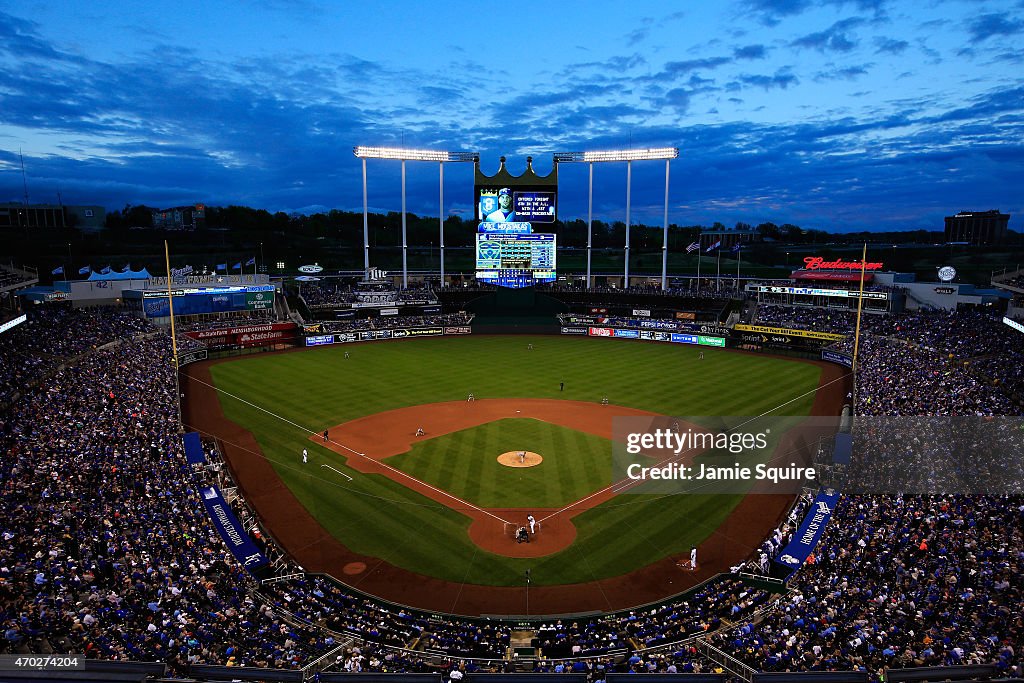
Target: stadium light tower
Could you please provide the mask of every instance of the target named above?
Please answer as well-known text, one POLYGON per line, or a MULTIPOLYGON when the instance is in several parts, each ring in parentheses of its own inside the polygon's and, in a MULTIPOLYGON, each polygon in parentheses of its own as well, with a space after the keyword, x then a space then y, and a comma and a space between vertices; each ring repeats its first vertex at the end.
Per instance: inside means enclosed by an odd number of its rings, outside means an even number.
POLYGON ((478 158, 478 154, 473 152, 452 152, 433 150, 420 150, 400 148, 357 146, 353 148, 354 155, 362 160, 363 207, 364 278, 368 278, 370 266, 369 261, 367 186, 366 162, 367 158, 401 160, 402 210, 402 287, 406 290, 408 283, 407 252, 406 186, 406 161, 437 161, 439 165, 439 234, 441 287, 445 285, 444 260, 444 240, 443 227, 444 219, 443 196, 443 163, 448 162, 472 162, 478 158))
POLYGON ((679 151, 677 147, 667 147, 630 150, 554 153, 554 163, 589 163, 587 258, 587 287, 591 287, 592 216, 593 192, 593 163, 626 161, 627 165, 626 234, 624 251, 625 257, 624 279, 625 288, 629 286, 630 215, 631 205, 631 161, 652 160, 665 159, 665 192, 662 261, 662 291, 667 288, 668 213, 669 165, 671 160, 678 157, 679 151))

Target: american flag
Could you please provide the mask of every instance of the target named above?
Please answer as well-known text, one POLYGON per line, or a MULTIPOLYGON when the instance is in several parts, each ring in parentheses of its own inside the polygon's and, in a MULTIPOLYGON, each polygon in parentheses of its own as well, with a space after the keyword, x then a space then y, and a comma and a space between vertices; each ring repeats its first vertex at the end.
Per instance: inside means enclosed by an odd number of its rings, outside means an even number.
POLYGON ((699 249, 700 245, 699 241, 695 241, 686 247, 686 252, 691 253, 699 249))

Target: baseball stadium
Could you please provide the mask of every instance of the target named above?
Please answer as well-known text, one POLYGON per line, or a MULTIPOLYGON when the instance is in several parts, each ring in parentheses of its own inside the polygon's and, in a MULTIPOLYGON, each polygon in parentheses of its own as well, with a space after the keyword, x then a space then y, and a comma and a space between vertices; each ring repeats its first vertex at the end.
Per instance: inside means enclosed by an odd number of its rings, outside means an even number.
MULTIPOLYGON (((40 278, 39 268, 4 266, 0 341, 3 535, 0 561, 1 679, 125 681, 495 680, 606 680, 641 672, 689 680, 1012 680, 1021 668, 1024 543, 1021 270, 937 306, 950 288, 888 270, 879 259, 811 256, 784 277, 740 275, 739 253, 761 248, 751 233, 695 233, 672 257, 696 252, 696 272, 669 272, 668 247, 658 269, 630 270, 628 236, 620 273, 586 249, 586 269, 559 269, 555 176, 489 177, 476 168, 473 196, 479 207, 468 271, 453 249, 437 270, 372 265, 364 227, 365 260, 326 269, 315 260, 272 276, 255 255, 232 254, 238 273, 183 265, 165 248, 162 268, 84 273, 81 279, 40 278), (722 275, 722 252, 734 254, 736 276, 722 275)), ((398 158, 423 152, 356 148, 356 156, 398 158)), ((671 160, 675 149, 645 153, 671 160)))

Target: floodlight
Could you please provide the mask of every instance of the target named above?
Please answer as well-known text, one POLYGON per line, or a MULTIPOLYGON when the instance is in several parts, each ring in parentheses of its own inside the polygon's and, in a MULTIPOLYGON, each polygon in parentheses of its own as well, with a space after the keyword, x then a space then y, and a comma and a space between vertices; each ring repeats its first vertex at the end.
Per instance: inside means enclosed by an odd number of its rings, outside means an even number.
POLYGON ((553 154, 555 161, 559 163, 578 163, 615 162, 641 160, 673 159, 678 157, 679 151, 677 147, 667 147, 663 148, 654 148, 630 150, 616 150, 581 152, 561 152, 553 154))
POLYGON ((631 200, 631 161, 665 160, 666 166, 664 232, 662 252, 662 290, 667 288, 668 215, 668 193, 669 161, 678 157, 679 149, 675 147, 630 150, 618 150, 583 152, 558 152, 553 155, 554 163, 590 163, 590 184, 588 209, 587 286, 590 287, 591 267, 591 253, 593 185, 593 164, 600 162, 627 162, 627 184, 624 259, 624 286, 629 287, 630 216, 631 200))
POLYGON ((437 150, 420 150, 400 148, 380 147, 357 146, 353 148, 354 156, 361 158, 368 158, 402 160, 449 162, 465 162, 474 161, 477 153, 469 152, 452 152, 437 150))
POLYGON ((476 152, 452 152, 437 150, 421 150, 386 147, 356 146, 352 150, 356 157, 362 159, 363 211, 364 276, 368 278, 370 269, 369 255, 366 159, 401 160, 402 214, 402 275, 403 289, 408 287, 406 212, 406 184, 405 161, 430 161, 439 162, 440 211, 439 218, 441 273, 442 288, 444 281, 444 251, 443 228, 444 222, 443 199, 443 164, 447 162, 476 162, 480 155, 476 152))

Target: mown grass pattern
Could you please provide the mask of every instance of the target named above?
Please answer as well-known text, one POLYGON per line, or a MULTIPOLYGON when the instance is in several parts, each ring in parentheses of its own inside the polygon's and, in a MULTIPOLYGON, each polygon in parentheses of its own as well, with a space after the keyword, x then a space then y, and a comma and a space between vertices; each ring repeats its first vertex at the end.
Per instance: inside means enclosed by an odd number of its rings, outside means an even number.
MULTIPOLYGON (((479 398, 551 398, 599 402, 604 395, 613 403, 676 416, 758 415, 794 398, 777 415, 807 415, 820 371, 810 364, 707 348, 701 361, 696 348, 681 345, 566 337, 472 336, 369 343, 246 358, 216 365, 211 369, 216 386, 273 414, 221 394, 226 416, 251 430, 284 482, 330 532, 352 549, 408 569, 444 579, 489 585, 520 585, 525 568, 531 568, 534 585, 573 583, 618 575, 687 549, 707 537, 738 503, 740 496, 621 496, 577 517, 578 540, 567 550, 536 560, 516 560, 479 550, 467 537, 468 518, 385 478, 359 474, 342 465, 340 456, 307 440, 309 434, 341 422, 403 406, 463 399, 471 392, 479 398), (319 465, 326 463, 354 477, 351 483, 319 465), (301 465, 301 449, 308 448, 311 462, 301 465)), ((526 440, 516 432, 528 420, 509 420, 454 435, 441 453, 439 440, 426 440, 409 454, 392 459, 419 479, 449 482, 443 488, 485 501, 484 507, 558 506, 558 502, 579 498, 578 491, 611 483, 590 480, 598 471, 589 466, 597 438, 561 428, 533 431, 541 443, 509 447, 557 451, 552 475, 530 488, 516 489, 501 485, 495 453, 455 466, 465 454, 495 449, 490 440, 526 440), (528 499, 520 499, 517 490, 528 491, 528 499)))

